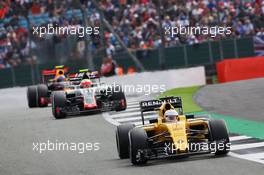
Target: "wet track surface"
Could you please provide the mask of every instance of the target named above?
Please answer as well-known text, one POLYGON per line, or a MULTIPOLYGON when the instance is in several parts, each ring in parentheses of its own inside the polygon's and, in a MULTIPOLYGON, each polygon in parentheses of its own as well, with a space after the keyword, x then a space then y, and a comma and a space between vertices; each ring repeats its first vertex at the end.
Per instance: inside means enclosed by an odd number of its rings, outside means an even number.
MULTIPOLYGON (((213 175, 224 174, 241 175, 245 174, 258 175, 263 173, 264 168, 263 164, 258 163, 236 158, 230 156, 224 157, 216 157, 209 155, 181 159, 159 160, 149 162, 147 166, 139 167, 132 166, 128 160, 119 160, 116 152, 115 133, 115 126, 106 121, 101 114, 67 118, 62 120, 55 120, 52 116, 50 108, 32 109, 27 109, 26 98, 26 88, 15 88, 13 89, 0 90, 0 149, 0 174, 3 175, 37 175, 51 175, 55 174, 62 175, 102 175, 106 174, 111 175, 132 175, 136 174, 153 175, 182 174, 187 175, 198 174, 213 175), (48 151, 41 153, 33 150, 33 142, 46 142, 49 140, 55 142, 71 142, 100 143, 100 151, 89 151, 82 154, 72 151, 48 151)), ((128 101, 134 101, 129 96, 128 101)))

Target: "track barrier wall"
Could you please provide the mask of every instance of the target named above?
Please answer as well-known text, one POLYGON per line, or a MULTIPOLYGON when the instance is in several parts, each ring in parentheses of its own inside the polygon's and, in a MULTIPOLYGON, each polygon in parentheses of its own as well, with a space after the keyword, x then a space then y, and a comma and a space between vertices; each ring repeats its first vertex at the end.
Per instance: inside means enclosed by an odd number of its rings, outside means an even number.
MULTIPOLYGON (((164 90, 168 90, 174 88, 186 87, 195 86, 201 86, 206 84, 206 81, 205 70, 204 66, 200 66, 198 67, 188 68, 182 69, 178 69, 162 71, 150 72, 136 73, 119 77, 117 76, 102 78, 102 81, 106 83, 107 84, 113 84, 120 85, 124 87, 127 86, 127 90, 126 93, 127 95, 131 95, 135 93, 136 92, 131 89, 133 85, 134 88, 139 88, 143 87, 147 88, 151 87, 156 89, 152 91, 156 91, 158 89, 162 86, 163 91, 164 90), (131 91, 128 90, 130 89, 131 91)), ((138 90, 136 93, 140 93, 138 90)), ((146 92, 142 92, 143 95, 146 92)))
POLYGON ((218 81, 221 83, 229 82, 234 81, 244 80, 258 78, 264 77, 264 56, 260 57, 251 57, 240 59, 233 59, 225 60, 221 61, 216 64, 217 70, 218 81))
MULTIPOLYGON (((238 39, 233 39, 218 41, 209 41, 204 43, 192 45, 183 45, 175 47, 164 48, 163 66, 160 64, 159 53, 159 49, 138 50, 133 52, 133 53, 143 65, 147 71, 152 71, 185 68, 197 66, 210 66, 223 59, 249 57, 254 56, 253 38, 242 38, 238 39)), ((20 65, 14 68, 0 69, 0 88, 4 88, 20 86, 26 86, 39 83, 41 76, 41 70, 46 69, 53 69, 55 65, 64 65, 70 68, 71 72, 77 71, 80 69, 89 67, 88 64, 87 59, 83 58, 77 58, 71 57, 71 55, 63 49, 68 47, 68 43, 74 43, 74 40, 71 42, 67 40, 65 47, 61 42, 59 47, 42 47, 35 51, 39 64, 31 65, 20 65)), ((123 68, 124 72, 127 72, 130 67, 134 67, 137 71, 137 68, 135 64, 126 53, 120 53, 114 54, 114 58, 119 66, 123 68)), ((100 69, 103 58, 100 54, 93 54, 93 63, 96 70, 100 69)), ((49 46, 51 44, 45 43, 49 46)))

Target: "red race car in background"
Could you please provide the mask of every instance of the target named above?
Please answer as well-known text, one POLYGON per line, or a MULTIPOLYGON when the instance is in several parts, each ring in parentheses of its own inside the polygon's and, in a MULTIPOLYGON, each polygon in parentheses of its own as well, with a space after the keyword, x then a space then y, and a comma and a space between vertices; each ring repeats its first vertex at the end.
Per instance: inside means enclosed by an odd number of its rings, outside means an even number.
POLYGON ((77 115, 90 112, 118 111, 126 110, 127 105, 126 102, 126 98, 121 86, 117 85, 107 85, 100 82, 100 78, 98 72, 92 72, 87 69, 86 70, 82 70, 70 79, 70 81, 72 84, 64 88, 64 90, 54 91, 51 98, 52 100, 52 110, 53 116, 57 119, 65 118, 68 115, 77 115), (78 82, 77 84, 73 82, 78 82))
POLYGON ((56 66, 55 69, 51 70, 43 70, 42 73, 42 83, 38 85, 29 86, 27 90, 27 97, 28 105, 30 108, 37 107, 46 107, 51 102, 50 98, 52 91, 63 90, 65 86, 68 86, 70 82, 69 82, 67 77, 66 76, 67 71, 68 73, 68 68, 67 68, 63 66, 56 66))

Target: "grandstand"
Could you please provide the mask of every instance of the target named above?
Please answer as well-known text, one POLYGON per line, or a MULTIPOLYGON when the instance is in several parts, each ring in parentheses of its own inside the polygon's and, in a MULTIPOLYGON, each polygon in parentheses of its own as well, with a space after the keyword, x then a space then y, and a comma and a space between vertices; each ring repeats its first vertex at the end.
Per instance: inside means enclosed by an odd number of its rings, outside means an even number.
MULTIPOLYGON (((52 56, 52 59, 75 59, 72 57, 77 57, 81 59, 86 55, 83 48, 85 39, 81 38, 73 38, 70 36, 48 36, 41 38, 32 34, 32 27, 37 26, 46 26, 49 24, 56 24, 60 26, 79 25, 84 25, 87 18, 91 26, 99 26, 103 29, 103 33, 99 38, 96 36, 91 36, 91 55, 97 55, 98 53, 107 54, 111 56, 122 48, 116 36, 118 35, 128 49, 131 51, 153 49, 163 46, 168 47, 197 44, 213 40, 218 41, 227 38, 235 38, 260 36, 263 34, 264 22, 264 1, 260 0, 240 0, 236 1, 220 0, 176 0, 160 1, 161 6, 158 6, 158 0, 102 0, 98 1, 86 0, 61 1, 57 0, 19 1, 3 0, 0 4, 0 68, 14 67, 24 63, 29 63, 44 62, 52 56), (208 35, 178 35, 173 37, 165 36, 161 36, 160 26, 179 26, 177 25, 195 26, 199 25, 214 26, 228 26, 232 27, 232 34, 227 36, 225 35, 218 35, 213 38, 208 35), (112 33, 102 22, 103 15, 116 33, 112 33), (43 49, 43 53, 39 54, 39 48, 43 49), (97 2, 98 8, 94 2, 97 2), (50 45, 52 42, 52 49, 50 45)), ((263 47, 258 45, 258 49, 263 47)))

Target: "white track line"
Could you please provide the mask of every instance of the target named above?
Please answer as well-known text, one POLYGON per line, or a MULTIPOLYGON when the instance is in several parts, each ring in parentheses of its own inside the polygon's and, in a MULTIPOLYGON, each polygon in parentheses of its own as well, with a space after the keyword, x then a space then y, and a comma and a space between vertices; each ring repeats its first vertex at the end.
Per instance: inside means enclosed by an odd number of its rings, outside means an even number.
MULTIPOLYGON (((116 120, 120 123, 134 121, 142 120, 140 116, 139 117, 135 117, 127 118, 118 119, 116 120)), ((152 119, 157 118, 157 115, 152 115, 144 117, 144 119, 152 119)))
POLYGON ((116 121, 117 120, 112 119, 112 117, 108 114, 110 113, 102 113, 102 115, 106 121, 107 121, 112 124, 116 126, 120 125, 121 124, 116 121))
POLYGON ((264 152, 259 152, 261 153, 257 153, 243 154, 243 155, 250 158, 255 159, 264 159, 264 152))
POLYGON ((112 119, 117 118, 121 118, 126 117, 126 118, 130 116, 136 115, 140 115, 140 113, 138 110, 137 112, 123 113, 119 113, 111 115, 111 118, 114 118, 112 119))
POLYGON ((139 108, 140 107, 138 103, 137 105, 128 105, 127 108, 139 108))
POLYGON ((139 102, 127 102, 127 106, 132 105, 138 105, 139 107, 139 102))
POLYGON ((246 144, 232 145, 231 143, 231 151, 243 149, 254 148, 259 147, 263 147, 264 146, 264 142, 260 142, 256 143, 252 143, 246 144))
POLYGON ((248 139, 253 137, 243 136, 232 136, 234 137, 230 137, 230 141, 234 141, 248 139))
POLYGON ((128 98, 127 103, 138 103, 139 105, 140 100, 132 100, 135 98, 129 100, 128 98))
MULTIPOLYGON (((124 114, 126 112, 133 112, 138 111, 140 114, 140 108, 127 108, 124 112, 123 110, 124 114)), ((120 111, 120 113, 121 113, 121 112, 120 111)), ((114 115, 115 115, 115 114, 114 113, 114 115)))
MULTIPOLYGON (((136 116, 141 117, 141 115, 140 111, 136 111, 138 112, 127 112, 129 113, 124 112, 110 115, 112 116, 110 117, 114 119, 125 118, 132 118, 136 116)), ((150 112, 145 112, 144 115, 145 117, 151 115, 157 115, 157 113, 152 111, 148 111, 150 112)))
POLYGON ((262 160, 260 159, 247 157, 247 154, 241 155, 236 153, 230 152, 229 153, 230 156, 238 158, 247 160, 257 162, 263 164, 264 164, 264 160, 262 160))

